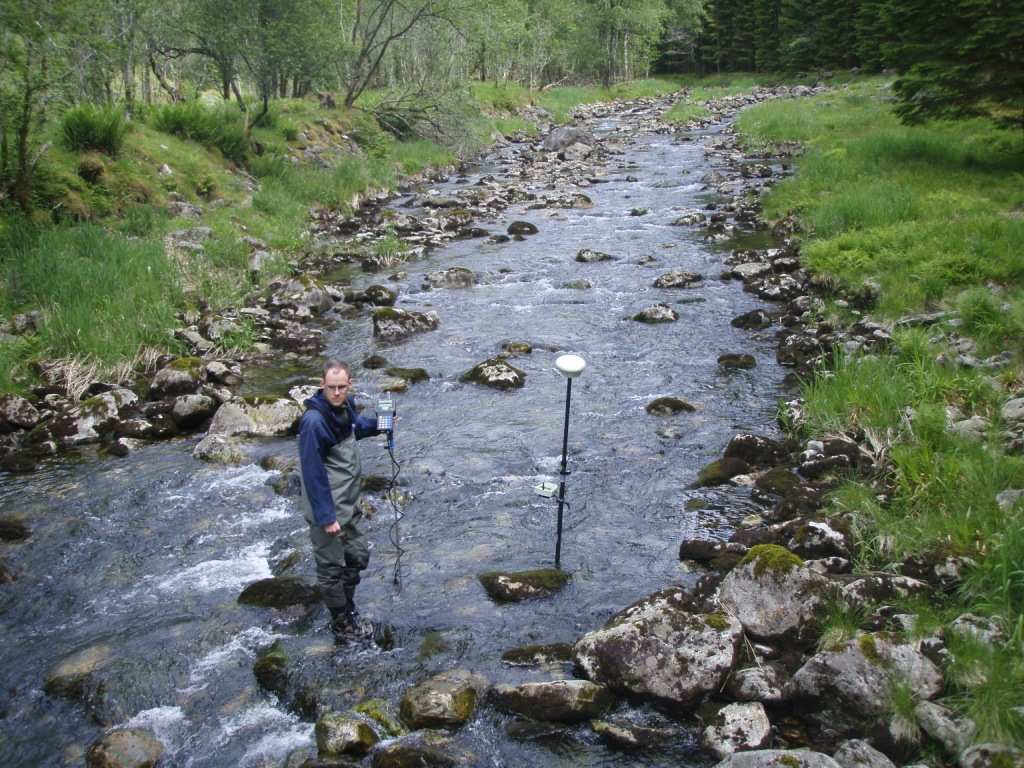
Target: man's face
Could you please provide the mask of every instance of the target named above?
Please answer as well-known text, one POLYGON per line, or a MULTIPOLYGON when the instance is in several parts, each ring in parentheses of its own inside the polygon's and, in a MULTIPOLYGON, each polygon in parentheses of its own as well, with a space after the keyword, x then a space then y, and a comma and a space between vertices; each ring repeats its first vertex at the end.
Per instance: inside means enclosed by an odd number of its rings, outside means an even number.
POLYGON ((348 395, 351 384, 347 373, 339 369, 335 369, 327 372, 322 379, 321 386, 325 396, 330 404, 334 407, 339 407, 343 405, 348 395))

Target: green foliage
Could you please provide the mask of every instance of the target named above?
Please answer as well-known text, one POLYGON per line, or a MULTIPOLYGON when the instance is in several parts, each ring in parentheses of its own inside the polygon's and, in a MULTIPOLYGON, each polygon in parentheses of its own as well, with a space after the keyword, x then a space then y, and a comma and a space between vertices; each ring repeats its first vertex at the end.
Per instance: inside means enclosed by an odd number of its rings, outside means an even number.
POLYGON ((64 144, 69 149, 75 151, 95 150, 103 152, 112 157, 117 156, 120 152, 126 135, 130 128, 123 111, 119 108, 111 106, 98 106, 86 103, 70 108, 61 118, 61 133, 64 144))
POLYGON ((133 357, 142 345, 167 346, 169 330, 175 326, 175 307, 180 295, 174 270, 165 257, 160 240, 127 240, 91 225, 68 227, 40 228, 21 220, 10 224, 0 236, 0 262, 3 272, 3 292, 0 296, 0 307, 5 313, 28 307, 42 309, 45 319, 37 342, 48 356, 75 356, 109 363, 133 357))
POLYGON ((192 140, 219 150, 224 157, 238 164, 245 162, 249 148, 249 141, 245 131, 244 117, 236 108, 226 105, 218 109, 207 107, 197 100, 166 105, 154 110, 150 118, 154 127, 158 130, 192 140))

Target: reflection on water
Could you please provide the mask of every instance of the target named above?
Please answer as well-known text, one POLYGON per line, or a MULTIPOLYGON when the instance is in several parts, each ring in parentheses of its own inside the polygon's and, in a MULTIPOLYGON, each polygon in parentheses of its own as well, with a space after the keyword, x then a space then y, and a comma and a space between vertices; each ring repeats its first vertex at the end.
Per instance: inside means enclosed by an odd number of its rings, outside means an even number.
MULTIPOLYGON (((401 590, 391 583, 390 507, 373 496, 372 561, 359 593, 363 611, 395 625, 396 648, 338 661, 338 676, 353 699, 380 696, 393 704, 416 679, 456 666, 477 670, 496 682, 552 679, 569 673, 564 667, 510 668, 499 663, 501 651, 526 643, 570 642, 629 603, 661 587, 693 577, 681 572, 676 551, 682 536, 721 537, 752 508, 746 489, 688 490, 700 466, 716 457, 732 434, 743 429, 771 433, 781 374, 769 342, 730 327, 729 319, 758 305, 738 284, 719 281, 722 251, 703 244, 697 231, 669 225, 679 211, 703 205, 695 180, 711 168, 698 142, 674 144, 668 136, 642 135, 606 168, 608 182, 586 189, 595 206, 588 210, 511 210, 483 227, 500 233, 513 218, 534 222, 541 231, 523 242, 461 241, 406 266, 398 307, 438 310, 441 328, 393 346, 373 343, 369 319, 346 321, 329 331, 327 352, 355 361, 380 353, 393 365, 426 368, 432 378, 398 397, 397 453, 411 503, 401 527, 404 554, 401 590), (480 571, 544 566, 553 561, 555 504, 533 494, 534 485, 557 477, 565 386, 552 364, 560 350, 582 354, 589 367, 574 385, 563 565, 574 574, 569 586, 552 600, 500 607, 487 599, 475 578, 480 571), (504 394, 460 382, 460 374, 497 352, 507 340, 527 341, 535 350, 512 361, 528 375, 524 390, 504 394), (475 289, 421 291, 425 273, 459 264, 479 274, 475 289), (646 415, 644 404, 666 394, 694 403, 697 412, 667 419, 646 415), (701 273, 705 280, 691 289, 669 291, 652 288, 655 277, 675 267, 701 273), (648 327, 627 318, 658 301, 668 303, 681 315, 675 324, 648 327), (719 354, 738 351, 755 354, 757 368, 725 374, 715 364, 719 354), (573 257, 583 247, 612 253, 614 261, 581 265, 573 257), (590 289, 562 287, 583 279, 590 289)), ((240 607, 235 598, 247 582, 270 575, 272 558, 295 547, 304 555, 293 572, 313 581, 308 542, 294 499, 276 497, 262 468, 212 468, 190 458, 196 438, 153 445, 117 461, 84 452, 77 461, 56 461, 34 476, 2 479, 0 513, 25 515, 34 533, 27 543, 4 548, 22 579, 3 589, 0 682, 7 693, 0 765, 71 765, 101 730, 80 705, 51 698, 39 690, 46 671, 67 654, 105 642, 115 651, 103 704, 124 723, 150 728, 166 744, 169 766, 278 766, 291 749, 313 744, 312 728, 256 686, 251 669, 256 652, 279 636, 300 635, 315 639, 309 653, 331 653, 320 616, 240 607)), ((510 739, 507 717, 485 709, 455 738, 486 765, 661 766, 700 762, 691 730, 661 750, 628 758, 607 750, 588 729, 510 739)), ((247 371, 246 392, 281 392, 317 373, 317 361, 247 371)), ((361 444, 366 472, 389 475, 387 458, 379 439, 361 444)), ((262 443, 261 454, 294 457, 292 439, 262 443)), ((381 373, 356 369, 360 390, 375 393, 381 373)), ((498 172, 500 157, 468 178, 498 172)), ((445 196, 459 188, 454 183, 437 186, 445 196)), ((356 277, 356 287, 381 278, 356 277)))

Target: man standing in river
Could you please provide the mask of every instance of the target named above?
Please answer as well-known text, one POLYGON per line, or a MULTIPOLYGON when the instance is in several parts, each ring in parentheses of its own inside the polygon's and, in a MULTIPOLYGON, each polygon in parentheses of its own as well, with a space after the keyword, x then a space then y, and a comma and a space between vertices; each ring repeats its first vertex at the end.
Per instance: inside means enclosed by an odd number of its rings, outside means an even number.
POLYGON ((316 572, 323 599, 331 615, 331 628, 337 639, 344 639, 358 629, 354 595, 362 571, 368 566, 369 552, 361 525, 361 512, 357 509, 361 480, 361 465, 355 440, 379 434, 376 420, 357 414, 351 393, 352 382, 349 364, 329 358, 324 364, 320 390, 305 402, 307 409, 300 420, 298 441, 303 495, 303 512, 309 527, 316 565, 316 572))

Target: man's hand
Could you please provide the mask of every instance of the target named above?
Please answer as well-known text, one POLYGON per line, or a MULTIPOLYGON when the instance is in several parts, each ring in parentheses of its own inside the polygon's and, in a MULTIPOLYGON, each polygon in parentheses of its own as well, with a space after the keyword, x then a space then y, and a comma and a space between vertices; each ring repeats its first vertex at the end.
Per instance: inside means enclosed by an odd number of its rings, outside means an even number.
POLYGON ((341 526, 336 520, 331 523, 323 526, 323 530, 330 536, 339 536, 341 532, 341 526))

